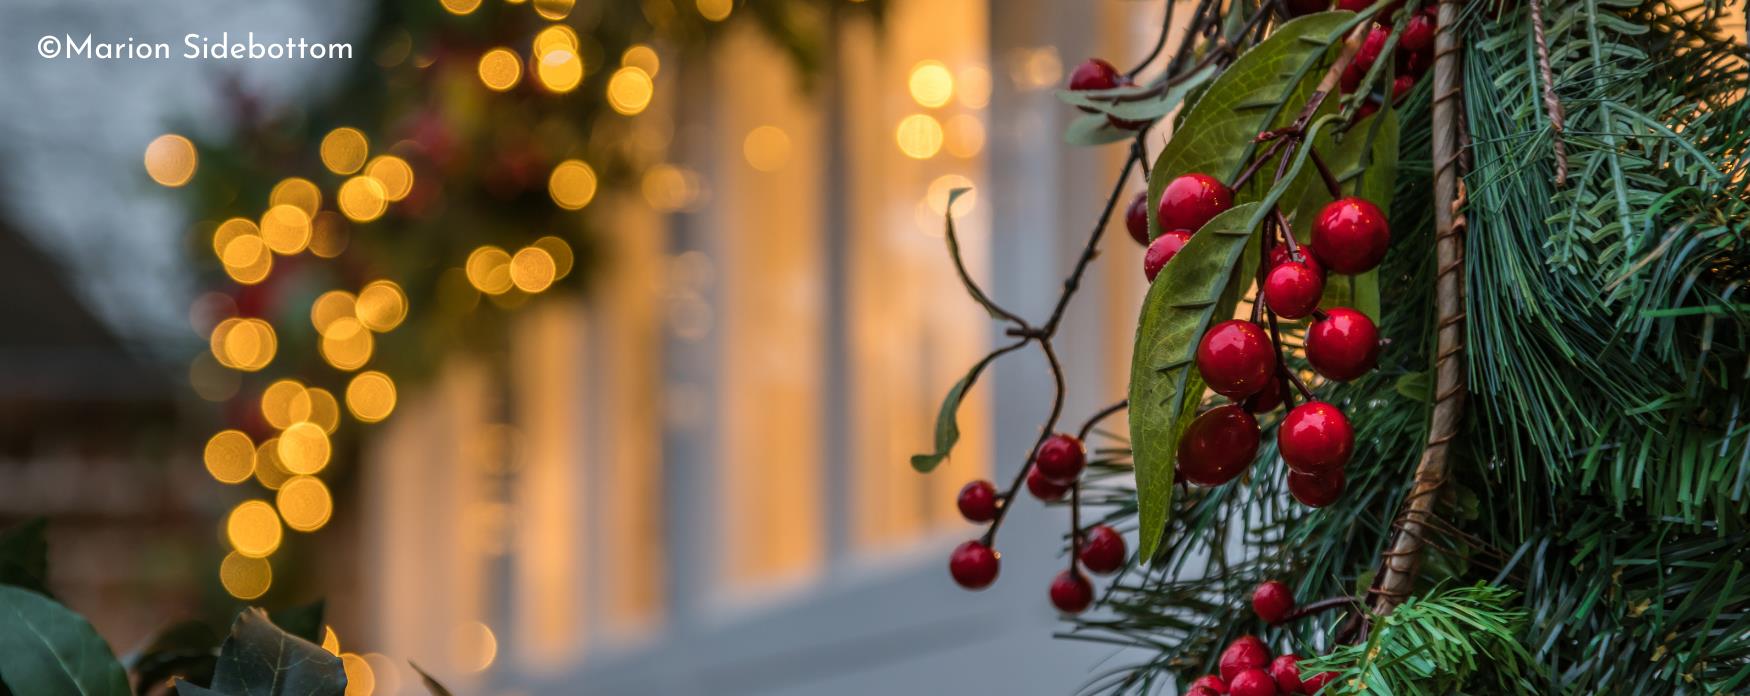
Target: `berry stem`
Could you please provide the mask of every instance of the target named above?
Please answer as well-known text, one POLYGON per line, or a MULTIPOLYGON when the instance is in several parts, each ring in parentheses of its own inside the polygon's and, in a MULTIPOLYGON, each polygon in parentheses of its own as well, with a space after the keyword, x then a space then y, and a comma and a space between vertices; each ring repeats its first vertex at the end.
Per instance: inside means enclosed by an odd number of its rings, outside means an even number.
POLYGON ((1128 400, 1124 399, 1103 408, 1088 419, 1079 430, 1078 439, 1086 442, 1093 428, 1101 421, 1108 417, 1128 408, 1128 400))
POLYGON ((1082 543, 1082 535, 1079 512, 1080 506, 1080 493, 1081 483, 1079 479, 1071 485, 1070 522, 1070 533, 1071 551, 1070 568, 1073 573, 1079 564, 1082 543))
POLYGON ((1246 185, 1254 176, 1265 162, 1281 147, 1283 140, 1279 138, 1270 139, 1270 146, 1250 163, 1247 167, 1234 181, 1230 189, 1237 191, 1246 185))
POLYGON ((1062 412, 1066 389, 1064 373, 1049 336, 1037 338, 1041 350, 1047 359, 1054 381, 1054 395, 1052 409, 1034 445, 1030 448, 1024 466, 1019 469, 1002 497, 1002 501, 983 539, 984 546, 994 548, 996 534, 1007 515, 1034 462, 1040 447, 1054 431, 1062 412))
POLYGON ((1342 194, 1340 182, 1315 148, 1309 143, 1307 146, 1309 155, 1318 170, 1326 188, 1333 200, 1341 198, 1342 194))
POLYGON ((1346 596, 1338 596, 1320 600, 1307 604, 1299 606, 1283 617, 1279 624, 1284 624, 1338 607, 1351 607, 1360 612, 1364 609, 1363 604, 1358 598, 1346 596))

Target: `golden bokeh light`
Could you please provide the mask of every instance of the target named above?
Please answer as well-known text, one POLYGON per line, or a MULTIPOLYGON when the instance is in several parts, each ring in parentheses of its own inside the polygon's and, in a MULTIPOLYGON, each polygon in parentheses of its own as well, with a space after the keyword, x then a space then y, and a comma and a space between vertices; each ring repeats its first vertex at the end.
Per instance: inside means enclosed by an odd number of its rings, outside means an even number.
POLYGON ((375 690, 376 684, 374 671, 365 659, 359 655, 351 653, 341 653, 341 659, 346 681, 344 696, 372 696, 375 690))
POLYGON ((536 13, 545 19, 553 21, 563 20, 571 13, 576 0, 533 0, 533 7, 536 13))
POLYGON ((271 250, 264 238, 256 235, 245 235, 232 238, 220 253, 220 260, 228 276, 240 284, 251 285, 261 282, 270 274, 273 263, 271 250))
POLYGON ((350 293, 340 290, 331 290, 317 297, 311 308, 311 321, 313 326, 320 335, 327 335, 330 324, 343 317, 356 317, 356 297, 350 293))
POLYGON ((441 3, 445 10, 457 15, 466 15, 471 13, 477 9, 481 3, 481 0, 440 0, 441 3))
POLYGON ((307 247, 312 234, 311 217, 298 207, 289 203, 272 206, 262 217, 260 225, 261 236, 266 242, 269 248, 281 255, 292 255, 300 252, 307 247))
POLYGON ((227 517, 226 528, 227 537, 236 553, 253 558, 265 558, 278 549, 282 539, 282 531, 279 517, 273 506, 262 500, 254 499, 239 503, 227 517))
POLYGON ((710 21, 721 22, 729 17, 733 8, 733 0, 696 0, 696 6, 701 16, 710 21))
POLYGON ((347 223, 341 215, 332 211, 321 211, 315 217, 312 224, 312 236, 309 246, 311 253, 322 258, 336 258, 346 249, 349 239, 347 223))
POLYGON ((654 85, 650 75, 640 68, 628 66, 617 70, 612 76, 607 87, 607 96, 611 107, 621 115, 636 115, 647 108, 653 96, 654 85))
POLYGON ((490 627, 475 620, 458 626, 452 637, 452 651, 455 664, 460 668, 469 672, 482 672, 491 666, 495 660, 498 647, 496 637, 490 627))
POLYGON ((588 205, 594 197, 597 187, 597 178, 592 168, 586 163, 580 160, 573 159, 563 161, 555 167, 549 178, 549 192, 556 205, 566 210, 578 210, 588 205))
POLYGON ((292 474, 284 468, 279 459, 278 450, 278 438, 270 438, 260 444, 256 450, 256 465, 254 474, 257 481, 265 488, 276 491, 292 474))
POLYGON ((329 324, 328 332, 323 335, 319 348, 323 357, 335 368, 348 371, 357 369, 370 360, 374 347, 374 341, 372 335, 356 317, 342 317, 329 324))
POLYGON ((488 294, 495 295, 509 291, 513 285, 509 270, 511 256, 502 249, 494 246, 487 245, 475 249, 466 261, 465 269, 469 282, 477 289, 488 294))
POLYGON ((379 182, 383 188, 385 199, 390 202, 402 201, 411 192, 414 182, 414 173, 410 165, 400 157, 392 155, 382 155, 371 159, 365 168, 365 174, 379 182))
POLYGON ((195 146, 188 138, 175 134, 164 134, 149 142, 144 154, 144 165, 148 174, 156 183, 169 187, 179 187, 189 183, 198 167, 198 156, 195 146))
POLYGON ((661 66, 660 56, 653 48, 644 44, 635 44, 622 52, 621 61, 622 66, 637 67, 653 78, 660 73, 661 66))
POLYGON ((221 563, 219 572, 221 583, 228 594, 240 600, 251 600, 263 596, 272 585, 272 572, 270 562, 264 558, 251 557, 235 552, 229 552, 221 563))
POLYGON ((531 246, 545 251, 553 259, 555 266, 555 280, 566 277, 572 269, 574 262, 574 255, 570 246, 563 240, 555 236, 545 236, 533 242, 531 246))
POLYGON ((549 92, 558 93, 567 93, 575 89, 580 83, 585 72, 583 59, 575 50, 568 48, 554 48, 538 56, 536 63, 536 77, 541 86, 549 92))
POLYGON ((791 151, 791 142, 787 132, 775 126, 763 125, 752 129, 744 139, 743 146, 743 154, 750 167, 763 172, 771 172, 779 170, 788 162, 791 151))
POLYGON ((338 427, 340 414, 338 401, 334 395, 325 389, 314 387, 307 389, 304 393, 304 400, 308 402, 308 421, 321 427, 325 433, 332 435, 338 427))
POLYGON ((295 475, 308 475, 318 473, 328 464, 331 454, 331 444, 322 426, 302 420, 289 426, 279 435, 277 449, 279 463, 288 472, 295 475))
POLYGON ((981 109, 988 105, 991 92, 991 74, 986 68, 980 65, 971 65, 959 70, 957 83, 959 99, 962 105, 972 109, 981 109))
POLYGON ((246 433, 236 430, 224 430, 212 436, 206 444, 203 457, 206 468, 215 480, 229 484, 240 483, 250 478, 254 471, 256 455, 255 446, 246 433))
POLYGON ((934 108, 946 105, 952 98, 954 90, 954 78, 945 65, 936 60, 927 60, 919 63, 912 69, 908 81, 909 93, 917 103, 925 107, 934 108))
POLYGON ((557 276, 557 266, 551 255, 543 249, 532 246, 519 250, 511 259, 509 272, 512 282, 518 289, 531 294, 541 292, 549 288, 557 276))
POLYGON ((271 362, 277 350, 277 339, 271 326, 259 319, 228 318, 215 326, 210 339, 210 347, 215 358, 224 366, 243 371, 258 371, 271 362))
POLYGON ((340 654, 340 644, 337 635, 334 631, 331 626, 325 626, 323 638, 321 642, 321 647, 329 653, 338 657, 340 654))
POLYGON ((934 156, 942 147, 944 136, 942 128, 937 119, 925 114, 913 114, 901 120, 896 130, 896 140, 900 149, 905 155, 917 159, 927 159, 934 156))
POLYGON ((345 396, 348 409, 361 422, 372 423, 381 421, 391 414, 397 402, 396 388, 393 382, 386 374, 375 371, 367 371, 356 375, 348 385, 345 396))
POLYGON ((376 332, 386 332, 392 330, 402 322, 408 310, 407 297, 398 284, 388 280, 377 280, 366 285, 357 296, 355 311, 357 319, 367 328, 376 332))
POLYGON ((567 51, 575 53, 580 49, 580 43, 575 30, 565 24, 555 24, 544 29, 537 34, 532 42, 533 56, 538 62, 553 51, 567 51))
POLYGON ((223 260, 226 248, 232 240, 242 236, 259 236, 259 229, 255 222, 246 218, 234 217, 219 224, 215 229, 213 235, 213 248, 216 256, 223 260))
POLYGON ((318 187, 310 180, 298 177, 292 177, 281 181, 272 189, 269 199, 269 206, 290 205, 302 210, 308 218, 315 216, 320 208, 322 195, 318 187))
POLYGON ((306 388, 296 380, 282 379, 273 383, 263 390, 260 400, 261 413, 268 424, 277 429, 284 429, 309 417, 309 400, 305 394, 306 388))
POLYGON ((985 141, 985 131, 982 122, 975 116, 968 114, 959 114, 948 119, 945 125, 944 146, 952 155, 963 158, 972 158, 981 151, 985 141))
POLYGON ((640 190, 647 203, 658 210, 669 211, 681 210, 698 203, 704 195, 698 175, 688 170, 668 164, 653 166, 646 171, 640 183, 640 190))
POLYGON ((391 658, 381 653, 371 652, 362 655, 373 671, 377 692, 386 696, 405 693, 402 688, 401 683, 402 675, 400 666, 401 662, 391 658))
POLYGON ((276 495, 276 504, 280 515, 287 527, 300 532, 312 532, 318 530, 330 520, 333 512, 333 502, 328 488, 321 480, 312 476, 295 476, 283 483, 276 495))
POLYGON ((368 152, 368 141, 361 131, 350 127, 341 127, 329 132, 322 140, 319 150, 321 160, 328 169, 336 174, 347 175, 356 172, 364 165, 368 152))
POLYGON ((339 209, 348 218, 357 222, 370 222, 382 216, 386 210, 388 200, 387 191, 383 183, 370 176, 355 176, 342 183, 336 198, 339 209))
POLYGON ((482 82, 488 89, 499 92, 509 91, 521 80, 523 60, 511 49, 499 47, 487 51, 481 57, 478 63, 477 72, 482 82))

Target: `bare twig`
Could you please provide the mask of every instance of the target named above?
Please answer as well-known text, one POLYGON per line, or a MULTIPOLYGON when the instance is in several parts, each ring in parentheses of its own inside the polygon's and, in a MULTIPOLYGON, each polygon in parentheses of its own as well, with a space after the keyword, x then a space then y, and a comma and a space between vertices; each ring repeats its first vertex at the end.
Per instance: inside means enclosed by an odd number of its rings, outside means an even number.
POLYGON ((1544 105, 1551 125, 1555 165, 1555 184, 1559 187, 1565 186, 1568 178, 1568 162, 1563 137, 1565 129, 1563 108, 1555 90, 1554 77, 1545 36, 1545 24, 1543 15, 1542 0, 1530 0, 1529 7, 1544 105))

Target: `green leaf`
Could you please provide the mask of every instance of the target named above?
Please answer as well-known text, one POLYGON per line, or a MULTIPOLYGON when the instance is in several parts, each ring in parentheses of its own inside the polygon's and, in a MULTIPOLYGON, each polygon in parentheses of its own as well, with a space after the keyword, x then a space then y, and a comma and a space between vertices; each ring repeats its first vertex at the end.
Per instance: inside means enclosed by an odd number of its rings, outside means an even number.
POLYGON ((927 473, 933 470, 947 457, 961 435, 957 423, 957 411, 966 393, 974 384, 984 369, 998 357, 1007 352, 1007 349, 1000 349, 986 356, 973 366, 964 377, 955 383, 946 396, 940 408, 936 422, 934 452, 927 454, 913 455, 910 460, 913 468, 918 472, 927 473))
POLYGON ((1429 371, 1410 372, 1402 375, 1395 381, 1395 391, 1407 398, 1420 402, 1426 402, 1430 400, 1432 392, 1432 379, 1429 371))
POLYGON ((243 611, 233 624, 231 634, 222 645, 211 689, 227 696, 341 696, 345 689, 346 679, 341 659, 315 644, 292 635, 274 625, 265 612, 252 608, 243 611))
POLYGON ((1105 115, 1097 113, 1095 114, 1083 114, 1072 121, 1065 131, 1064 139, 1067 144, 1077 146, 1096 146, 1124 140, 1134 137, 1134 132, 1112 126, 1105 115))
POLYGON ((451 692, 417 664, 410 661, 408 662, 421 677, 424 685, 432 696, 452 696, 451 692))
POLYGON ((45 584, 47 573, 47 555, 45 537, 46 521, 40 517, 25 522, 0 533, 0 584, 22 587, 49 596, 45 584))
POLYGON ((1006 315, 970 276, 965 267, 959 245, 953 218, 953 207, 959 198, 971 189, 966 187, 952 189, 949 193, 945 215, 945 229, 944 238, 948 248, 950 258, 954 264, 957 274, 969 295, 977 302, 994 318, 1002 318, 1006 315))
POLYGON ((1192 237, 1152 283, 1144 303, 1133 352, 1130 393, 1130 433, 1136 471, 1141 559, 1152 559, 1164 531, 1171 500, 1178 435, 1194 416, 1205 387, 1193 363, 1196 343, 1216 316, 1231 314, 1235 301, 1236 269, 1254 235, 1263 204, 1253 203, 1238 205, 1214 218, 1192 237))
POLYGON ((127 676, 108 646, 85 619, 41 594, 14 586, 0 586, 0 676, 14 693, 32 695, 127 696, 130 692, 127 676))
POLYGON ((274 624, 289 633, 312 643, 320 644, 323 637, 325 602, 321 599, 307 604, 270 612, 269 617, 274 624))
POLYGON ((139 694, 145 694, 174 677, 202 684, 210 683, 215 669, 220 639, 210 627, 199 621, 185 621, 171 626, 155 635, 147 647, 123 660, 128 670, 137 676, 139 694))
POLYGON ((1161 90, 1160 93, 1143 98, 1118 101, 1113 100, 1139 94, 1151 89, 1135 87, 1096 91, 1077 91, 1060 90, 1058 96, 1064 102, 1079 107, 1091 108, 1127 121, 1141 121, 1158 119, 1170 113, 1184 101, 1187 95, 1219 74, 1219 70, 1213 62, 1201 67, 1161 90))

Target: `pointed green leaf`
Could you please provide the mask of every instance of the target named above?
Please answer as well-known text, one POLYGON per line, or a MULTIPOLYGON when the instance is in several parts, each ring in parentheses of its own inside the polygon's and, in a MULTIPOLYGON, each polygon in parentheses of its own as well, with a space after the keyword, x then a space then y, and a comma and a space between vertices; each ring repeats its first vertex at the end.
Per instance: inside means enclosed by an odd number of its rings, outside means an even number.
POLYGON ((127 696, 130 692, 127 676, 108 646, 85 619, 39 593, 13 586, 0 586, 0 678, 16 694, 96 696, 127 696))
POLYGON ((1198 340, 1216 318, 1231 315, 1237 294, 1232 288, 1241 285, 1239 266, 1253 240, 1262 203, 1240 204, 1211 220, 1178 252, 1152 284, 1145 299, 1133 353, 1130 393, 1130 426, 1137 487, 1141 559, 1152 559, 1164 532, 1171 501, 1178 436, 1194 416, 1205 387, 1192 361, 1198 340))
POLYGON ((292 635, 274 625, 263 610, 252 608, 243 611, 233 624, 231 634, 222 645, 211 689, 227 696, 341 696, 345 690, 346 680, 341 660, 315 644, 292 635))
POLYGON ((913 455, 910 461, 915 470, 924 473, 932 471, 947 457, 961 435, 957 423, 957 411, 968 390, 973 386, 983 370, 1007 350, 998 350, 986 356, 973 366, 964 377, 955 383, 946 396, 940 408, 935 426, 934 449, 933 453, 913 455))
POLYGON ((1104 114, 1082 114, 1070 123, 1064 134, 1064 139, 1067 144, 1077 146, 1096 146, 1124 140, 1134 137, 1134 132, 1113 127, 1104 114))
POLYGON ((408 662, 421 677, 424 685, 432 696, 452 696, 451 692, 417 664, 410 661, 408 662))

